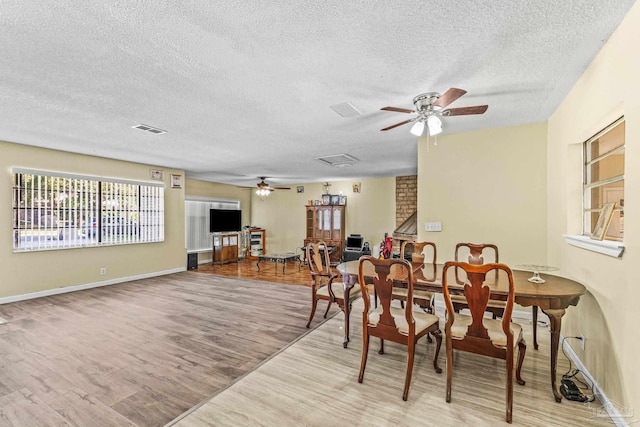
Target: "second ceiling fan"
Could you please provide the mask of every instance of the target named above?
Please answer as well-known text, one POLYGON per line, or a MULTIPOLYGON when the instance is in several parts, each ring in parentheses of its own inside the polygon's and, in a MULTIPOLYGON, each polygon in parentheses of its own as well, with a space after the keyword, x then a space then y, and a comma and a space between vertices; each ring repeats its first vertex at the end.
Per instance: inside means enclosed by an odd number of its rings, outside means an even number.
POLYGON ((488 109, 488 105, 483 105, 455 108, 444 108, 465 94, 467 91, 456 88, 450 88, 443 94, 432 92, 421 94, 414 97, 413 102, 416 110, 412 110, 390 106, 381 108, 381 110, 406 113, 417 113, 417 116, 412 118, 381 129, 381 131, 386 131, 411 122, 416 122, 410 131, 417 136, 422 136, 427 134, 431 136, 436 135, 442 132, 442 122, 439 117, 446 116, 453 116, 482 114, 488 109))
POLYGON ((257 182, 257 187, 256 194, 260 196, 264 196, 268 195, 272 191, 278 189, 290 190, 290 187, 271 186, 265 182, 266 177, 257 177, 261 180, 258 184, 257 182))

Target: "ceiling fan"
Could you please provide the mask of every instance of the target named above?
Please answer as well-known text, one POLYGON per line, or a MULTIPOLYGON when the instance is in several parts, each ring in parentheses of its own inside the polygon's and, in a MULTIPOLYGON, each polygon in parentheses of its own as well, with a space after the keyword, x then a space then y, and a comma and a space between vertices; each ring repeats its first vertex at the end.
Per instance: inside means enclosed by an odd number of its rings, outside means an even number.
POLYGON ((269 195, 271 191, 278 189, 290 190, 290 187, 271 186, 265 182, 266 177, 257 177, 261 180, 258 184, 257 182, 257 187, 256 194, 260 196, 264 196, 269 195))
POLYGON ((415 106, 415 110, 387 106, 380 110, 408 113, 417 113, 417 116, 412 118, 381 129, 381 131, 386 131, 411 122, 416 122, 411 129, 411 133, 417 136, 422 136, 427 134, 433 136, 442 132, 442 122, 439 117, 448 116, 456 116, 465 115, 482 114, 488 109, 488 105, 483 105, 455 108, 444 108, 465 94, 467 91, 457 88, 450 88, 443 94, 432 92, 421 94, 413 98, 413 103, 415 106))

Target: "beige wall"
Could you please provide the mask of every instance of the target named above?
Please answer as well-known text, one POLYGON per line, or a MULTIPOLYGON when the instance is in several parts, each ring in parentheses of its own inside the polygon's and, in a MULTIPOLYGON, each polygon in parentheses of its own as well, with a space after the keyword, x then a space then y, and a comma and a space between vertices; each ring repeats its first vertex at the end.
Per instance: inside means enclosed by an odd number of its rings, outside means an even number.
POLYGON ((640 122, 640 58, 637 53, 637 47, 640 43, 640 4, 636 3, 622 23, 590 65, 548 122, 548 146, 549 216, 548 245, 550 258, 560 266, 566 275, 587 285, 588 294, 582 298, 577 307, 569 309, 563 325, 565 335, 585 334, 585 352, 573 345, 585 365, 598 381, 610 399, 624 407, 640 413, 640 374, 637 369, 636 357, 640 352, 640 341, 636 340, 640 314, 637 303, 640 298, 636 268, 640 263, 640 226, 638 222, 640 207, 640 122), (618 259, 570 246, 563 239, 563 234, 581 234, 581 143, 623 114, 626 120, 625 177, 625 213, 624 256, 618 259))
POLYGON ((546 183, 546 123, 532 124, 438 137, 438 145, 428 144, 425 137, 418 142, 418 239, 436 242, 438 250, 438 261, 443 262, 453 259, 455 246, 457 242, 494 243, 499 247, 501 261, 513 265, 520 263, 529 264, 547 264, 546 237, 547 222, 546 183), (442 232, 425 232, 425 222, 441 221, 442 232))
POLYGON ((186 267, 186 257, 184 227, 184 189, 171 189, 168 181, 170 174, 184 174, 181 170, 163 168, 165 180, 165 242, 99 247, 13 253, 12 236, 7 230, 12 229, 12 179, 11 168, 19 167, 143 181, 149 181, 151 166, 63 152, 4 142, 0 142, 0 167, 2 174, 0 181, 0 200, 5 201, 0 208, 0 223, 5 232, 0 233, 0 297, 15 296, 70 286, 87 284, 156 273, 186 267), (104 277, 99 275, 100 268, 106 268, 107 273, 104 277))
MULTIPOLYGON (((345 226, 346 235, 355 233, 362 234, 373 248, 378 246, 382 240, 385 232, 392 233, 395 227, 395 177, 388 178, 360 179, 345 181, 331 181, 330 193, 347 195, 345 226), (353 193, 351 185, 355 182, 361 182, 361 193, 353 193)), ((296 189, 297 185, 292 185, 290 190, 276 190, 267 197, 260 198, 252 191, 252 225, 265 228, 267 237, 266 248, 268 252, 294 251, 302 246, 305 235, 305 206, 308 200, 320 199, 325 190, 321 183, 297 184, 304 186, 304 193, 297 193, 296 189)))

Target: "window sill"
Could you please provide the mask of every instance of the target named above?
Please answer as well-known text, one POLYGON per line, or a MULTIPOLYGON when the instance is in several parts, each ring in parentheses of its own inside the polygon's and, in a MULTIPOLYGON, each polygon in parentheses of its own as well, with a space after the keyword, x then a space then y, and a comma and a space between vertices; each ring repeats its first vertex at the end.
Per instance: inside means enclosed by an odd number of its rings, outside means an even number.
POLYGON ((622 257, 625 248, 623 242, 603 240, 603 241, 594 240, 588 237, 579 235, 563 235, 567 243, 573 246, 603 254, 608 256, 617 257, 617 258, 622 257))

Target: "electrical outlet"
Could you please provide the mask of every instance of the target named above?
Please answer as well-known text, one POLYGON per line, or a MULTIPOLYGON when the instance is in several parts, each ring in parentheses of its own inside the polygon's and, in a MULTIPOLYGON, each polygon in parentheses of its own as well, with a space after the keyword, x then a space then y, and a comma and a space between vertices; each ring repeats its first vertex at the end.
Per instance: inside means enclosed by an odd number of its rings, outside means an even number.
POLYGON ((100 275, 102 276, 106 275, 106 268, 102 267, 104 268, 100 268, 100 275))
POLYGON ((580 336, 580 346, 581 350, 585 351, 585 343, 586 339, 584 335, 582 333, 580 336))

